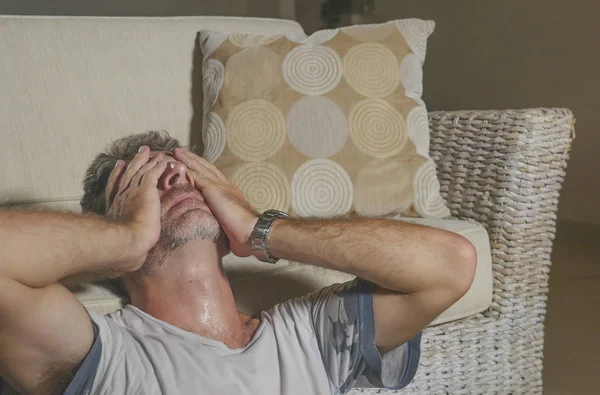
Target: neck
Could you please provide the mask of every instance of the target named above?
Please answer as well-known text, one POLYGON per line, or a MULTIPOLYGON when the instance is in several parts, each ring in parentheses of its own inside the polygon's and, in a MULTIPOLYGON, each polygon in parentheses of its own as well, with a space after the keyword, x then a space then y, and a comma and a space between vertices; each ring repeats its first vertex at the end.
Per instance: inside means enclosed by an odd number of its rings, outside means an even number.
POLYGON ((191 241, 168 255, 160 267, 148 275, 133 273, 125 280, 130 296, 132 304, 156 318, 190 332, 221 342, 233 348, 242 347, 250 341, 254 332, 249 329, 253 326, 250 317, 238 312, 229 282, 222 267, 221 256, 218 245, 209 240, 191 241))

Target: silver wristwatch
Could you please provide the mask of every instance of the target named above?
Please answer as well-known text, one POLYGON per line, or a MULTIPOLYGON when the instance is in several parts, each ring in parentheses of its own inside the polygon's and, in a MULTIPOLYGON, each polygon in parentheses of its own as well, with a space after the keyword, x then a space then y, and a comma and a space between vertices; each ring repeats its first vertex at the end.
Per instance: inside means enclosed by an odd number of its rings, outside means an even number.
POLYGON ((274 220, 279 219, 292 218, 288 214, 282 211, 270 209, 260 215, 254 227, 251 237, 251 243, 252 249, 255 253, 256 257, 263 262, 276 263, 279 259, 272 256, 267 249, 266 244, 267 238, 269 234, 274 220))

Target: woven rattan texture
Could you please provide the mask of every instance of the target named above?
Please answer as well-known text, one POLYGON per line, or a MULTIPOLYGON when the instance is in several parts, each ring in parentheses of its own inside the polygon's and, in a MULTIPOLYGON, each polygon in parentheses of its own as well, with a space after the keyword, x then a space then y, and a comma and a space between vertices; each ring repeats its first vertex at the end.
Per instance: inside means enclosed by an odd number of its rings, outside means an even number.
POLYGON ((538 394, 542 392, 544 326, 550 266, 550 256, 556 229, 556 217, 559 195, 574 134, 572 113, 566 109, 531 109, 527 110, 430 112, 431 142, 430 153, 436 164, 442 192, 454 217, 478 222, 485 226, 489 234, 492 248, 494 288, 492 305, 488 310, 470 318, 425 329, 423 337, 421 362, 415 380, 401 391, 368 390, 354 390, 355 393, 452 394, 538 394))

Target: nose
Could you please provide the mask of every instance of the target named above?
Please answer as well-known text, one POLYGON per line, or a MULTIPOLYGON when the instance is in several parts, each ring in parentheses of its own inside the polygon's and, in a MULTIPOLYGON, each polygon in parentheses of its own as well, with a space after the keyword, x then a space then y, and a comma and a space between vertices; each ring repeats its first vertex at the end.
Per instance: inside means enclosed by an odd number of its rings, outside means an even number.
POLYGON ((171 188, 184 184, 193 184, 193 180, 189 175, 187 168, 184 164, 175 160, 171 160, 168 164, 166 169, 163 174, 158 181, 158 188, 166 192, 171 188))

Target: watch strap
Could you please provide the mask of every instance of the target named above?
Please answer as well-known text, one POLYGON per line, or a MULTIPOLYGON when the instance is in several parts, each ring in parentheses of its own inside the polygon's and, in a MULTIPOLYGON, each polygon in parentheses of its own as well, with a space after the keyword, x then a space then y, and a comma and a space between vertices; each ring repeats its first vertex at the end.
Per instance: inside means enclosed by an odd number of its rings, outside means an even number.
POLYGON ((271 255, 266 246, 267 238, 271 230, 273 222, 277 219, 291 218, 288 213, 278 210, 268 210, 259 216, 259 217, 254 227, 251 237, 251 245, 256 257, 263 262, 275 263, 280 259, 271 255))

